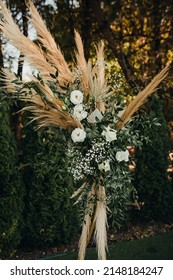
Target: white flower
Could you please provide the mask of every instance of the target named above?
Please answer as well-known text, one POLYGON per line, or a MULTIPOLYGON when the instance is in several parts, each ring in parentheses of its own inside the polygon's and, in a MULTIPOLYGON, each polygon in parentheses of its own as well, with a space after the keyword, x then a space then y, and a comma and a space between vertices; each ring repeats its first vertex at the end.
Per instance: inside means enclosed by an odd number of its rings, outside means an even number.
POLYGON ((97 109, 96 109, 88 116, 87 121, 90 123, 95 123, 99 120, 100 122, 101 120, 103 117, 103 116, 99 110, 97 109))
POLYGON ((116 154, 116 160, 119 162, 123 161, 128 162, 129 160, 129 151, 127 150, 125 151, 118 151, 116 154))
POLYGON ((98 165, 99 170, 102 171, 104 170, 105 172, 110 171, 110 165, 109 160, 107 160, 98 165))
POLYGON ((103 130, 102 135, 106 137, 106 141, 109 142, 113 142, 111 141, 117 140, 117 131, 113 129, 112 129, 108 126, 106 129, 106 131, 104 131, 103 130))
POLYGON ((87 112, 83 110, 83 105, 81 104, 79 104, 75 106, 74 109, 74 116, 80 121, 86 118, 87 116, 87 112))
POLYGON ((71 134, 71 139, 72 137, 73 142, 83 142, 84 141, 86 137, 86 133, 83 129, 77 128, 73 130, 71 134))
POLYGON ((70 96, 70 100, 74 105, 81 104, 83 101, 83 93, 82 92, 78 90, 75 90, 71 92, 70 96))

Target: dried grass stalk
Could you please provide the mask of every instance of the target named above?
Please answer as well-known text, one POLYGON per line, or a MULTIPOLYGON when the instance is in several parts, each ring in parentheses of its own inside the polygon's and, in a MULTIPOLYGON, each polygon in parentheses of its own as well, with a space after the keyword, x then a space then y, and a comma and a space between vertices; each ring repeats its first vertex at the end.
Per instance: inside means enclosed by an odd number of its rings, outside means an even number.
POLYGON ((98 196, 96 212, 95 217, 95 231, 94 235, 95 237, 98 254, 98 259, 102 260, 106 260, 107 239, 107 217, 106 202, 106 198, 105 189, 102 185, 98 187, 97 198, 98 196))
POLYGON ((105 83, 105 69, 104 52, 104 43, 105 42, 101 41, 96 48, 97 52, 97 63, 96 65, 98 70, 97 71, 98 80, 100 81, 100 87, 104 87, 105 83))
POLYGON ((51 74, 55 74, 56 71, 49 64, 46 60, 41 49, 27 37, 23 35, 16 23, 13 20, 11 15, 9 11, 5 5, 2 0, 0 0, 0 5, 3 16, 0 20, 0 27, 2 31, 6 36, 9 41, 22 53, 28 62, 38 70, 43 78, 47 79, 52 80, 50 73, 51 74))
POLYGON ((121 128, 129 121, 134 114, 142 105, 146 100, 148 96, 150 96, 153 92, 157 90, 157 87, 161 82, 167 75, 169 67, 170 66, 166 66, 166 67, 162 69, 160 73, 156 75, 146 88, 139 93, 127 107, 124 111, 121 116, 120 115, 122 121, 118 123, 118 127, 121 128))
POLYGON ((84 182, 81 187, 76 190, 72 195, 70 198, 73 198, 79 195, 83 190, 86 186, 87 184, 88 183, 84 182))
MULTIPOLYGON (((87 67, 89 83, 90 95, 93 96, 97 104, 98 103, 105 101, 107 97, 107 94, 110 88, 109 87, 107 84, 105 76, 105 70, 104 51, 104 45, 103 41, 101 41, 96 48, 97 54, 97 60, 95 65, 92 69, 91 63, 88 63, 88 69, 87 67)), ((108 93, 111 94, 113 93, 108 93)))
POLYGON ((2 70, 1 68, 0 75, 0 82, 2 83, 1 87, 5 89, 7 92, 11 94, 18 91, 23 85, 23 82, 18 78, 17 78, 15 74, 8 69, 7 68, 3 68, 2 70), (18 81, 14 83, 13 81, 18 81))
POLYGON ((49 108, 44 107, 40 108, 35 105, 29 105, 31 106, 27 106, 22 109, 24 111, 30 111, 32 114, 32 118, 31 116, 32 121, 30 122, 37 121, 38 125, 37 126, 38 129, 45 127, 61 127, 65 129, 67 129, 77 127, 81 127, 81 124, 75 120, 74 120, 72 116, 71 116, 65 112, 60 112, 62 111, 57 112, 57 109, 49 108))
POLYGON ((47 101, 51 102, 53 107, 55 107, 59 109, 62 109, 63 106, 65 106, 62 101, 59 100, 55 95, 49 86, 44 81, 44 84, 39 81, 35 78, 33 76, 33 82, 34 80, 37 86, 45 96, 47 100, 47 101))
POLYGON ((91 216, 88 214, 86 214, 84 218, 84 222, 83 224, 82 231, 79 242, 79 248, 78 259, 80 260, 84 260, 86 252, 87 242, 87 237, 89 233, 89 230, 91 222, 91 216))
POLYGON ((89 81, 88 72, 87 68, 88 68, 84 53, 84 50, 82 40, 78 32, 75 29, 75 41, 77 49, 77 51, 75 52, 77 64, 77 70, 76 70, 80 77, 82 86, 83 88, 84 94, 85 96, 89 94, 89 81))
POLYGON ((55 41, 51 34, 47 28, 40 15, 32 2, 33 1, 29 1, 28 6, 31 13, 31 15, 30 20, 33 25, 35 28, 38 34, 38 39, 48 52, 45 55, 49 62, 58 69, 59 73, 58 77, 58 81, 62 84, 72 81, 72 74, 59 47, 57 46, 55 41))
MULTIPOLYGON (((57 98, 56 102, 49 92, 50 91, 46 92, 44 87, 43 86, 43 91, 46 95, 46 97, 49 102, 44 102, 47 100, 43 100, 39 94, 33 89, 29 90, 30 89, 24 89, 23 92, 21 90, 20 96, 20 100, 30 103, 31 105, 26 106, 21 110, 26 111, 30 111, 32 114, 32 121, 37 121, 38 123, 38 129, 42 127, 51 127, 49 126, 57 127, 61 127, 65 129, 67 129, 77 127, 83 128, 80 122, 77 120, 70 114, 66 111, 63 110, 61 106, 60 102, 57 98)), ((41 90, 41 85, 40 88, 41 90)))
POLYGON ((89 231, 91 223, 91 218, 94 210, 94 206, 95 204, 93 200, 93 198, 95 195, 95 182, 92 186, 91 191, 88 192, 87 201, 87 207, 86 209, 87 211, 85 215, 83 224, 82 229, 82 231, 79 242, 79 248, 78 259, 80 260, 84 260, 86 251, 88 237, 89 235, 89 231))
POLYGON ((95 84, 93 91, 91 86, 91 93, 92 91, 96 102, 101 102, 106 100, 106 95, 109 90, 109 85, 108 87, 107 82, 105 76, 105 69, 104 50, 104 43, 105 42, 101 41, 96 48, 97 52, 97 61, 94 67, 93 72, 93 80, 95 84))

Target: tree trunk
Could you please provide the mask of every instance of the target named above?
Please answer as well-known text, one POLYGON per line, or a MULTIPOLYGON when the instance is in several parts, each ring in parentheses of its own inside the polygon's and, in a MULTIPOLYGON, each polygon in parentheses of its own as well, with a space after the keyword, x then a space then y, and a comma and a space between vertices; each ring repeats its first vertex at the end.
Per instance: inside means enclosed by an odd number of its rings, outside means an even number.
MULTIPOLYGON (((2 40, 1 40, 1 36, 0 36, 0 68, 3 68, 2 40)), ((0 34, 1 35, 1 34, 0 34)))
MULTIPOLYGON (((12 130, 14 133, 15 138, 16 140, 18 151, 20 156, 22 156, 22 146, 21 142, 22 136, 22 113, 19 113, 19 111, 22 107, 21 102, 17 102, 17 104, 12 106, 11 109, 11 122, 12 130)), ((23 34, 26 36, 28 36, 28 20, 26 16, 26 5, 24 1, 22 4, 21 10, 22 12, 22 24, 23 34)), ((22 77, 23 68, 24 58, 22 54, 21 53, 19 57, 18 70, 18 76, 22 77)))
POLYGON ((92 20, 91 14, 90 1, 91 0, 83 0, 85 1, 81 1, 81 4, 82 12, 81 12, 83 20, 81 26, 81 34, 84 44, 84 48, 85 56, 86 60, 88 60, 90 56, 90 52, 91 38, 92 20))

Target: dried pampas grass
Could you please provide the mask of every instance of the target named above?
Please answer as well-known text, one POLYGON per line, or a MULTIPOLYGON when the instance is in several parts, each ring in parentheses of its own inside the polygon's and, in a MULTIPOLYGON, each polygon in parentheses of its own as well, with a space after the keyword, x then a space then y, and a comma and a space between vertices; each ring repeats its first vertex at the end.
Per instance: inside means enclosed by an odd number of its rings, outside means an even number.
MULTIPOLYGON (((79 242, 79 246, 78 259, 80 260, 84 260, 86 252, 87 243, 87 239, 89 232, 89 230, 91 222, 91 217, 89 213, 87 213, 84 218, 84 224, 83 222, 82 230, 79 242)), ((89 205, 87 206, 92 206, 92 207, 95 205, 89 205)))
POLYGON ((85 58, 83 45, 82 40, 78 32, 76 30, 74 31, 75 35, 75 41, 77 49, 77 51, 75 53, 77 65, 77 67, 76 71, 78 76, 80 77, 81 81, 81 82, 85 96, 89 94, 89 79, 88 66, 85 58))
POLYGON ((153 79, 145 89, 138 93, 138 94, 133 100, 127 107, 124 111, 120 116, 121 120, 118 124, 118 127, 121 128, 129 121, 134 114, 142 105, 146 100, 148 96, 150 96, 153 92, 157 90, 157 87, 161 82, 167 75, 169 67, 170 66, 167 66, 161 70, 153 79))
POLYGON ((20 95, 20 100, 24 101, 32 105, 25 106, 22 110, 23 111, 29 111, 32 113, 31 122, 36 121, 38 122, 37 128, 48 127, 52 126, 53 127, 61 127, 65 129, 69 129, 77 127, 82 128, 84 128, 83 127, 79 121, 75 119, 73 115, 69 114, 67 111, 63 110, 61 102, 57 98, 55 102, 55 97, 51 95, 51 91, 49 87, 45 87, 40 84, 38 84, 39 87, 42 91, 45 96, 46 99, 42 99, 40 95, 33 89, 27 89, 21 90, 20 95))
MULTIPOLYGON (((22 109, 22 111, 30 111, 32 114, 32 118, 31 116, 32 121, 30 122, 37 121, 37 124, 38 122, 37 129, 39 129, 45 127, 61 127, 65 129, 69 129, 73 128, 78 127, 82 128, 81 124, 75 120, 72 116, 65 112, 61 111, 58 112, 57 109, 52 109, 44 107, 38 107, 34 105, 27 106, 22 109)), ((35 101, 32 102, 35 103, 35 101)))
POLYGON ((95 203, 93 200, 93 199, 95 196, 95 183, 93 183, 91 190, 88 192, 87 201, 86 213, 84 217, 84 221, 82 227, 82 231, 79 242, 79 248, 78 259, 80 260, 84 260, 86 252, 86 248, 88 244, 88 240, 90 228, 91 222, 91 218, 93 214, 95 203))
POLYGON ((109 85, 108 87, 107 82, 105 76, 105 70, 104 51, 104 42, 102 41, 96 46, 96 50, 97 60, 95 66, 93 67, 92 74, 89 80, 90 91, 96 102, 102 102, 106 100, 106 95, 109 90, 109 85))
POLYGON ((0 74, 0 81, 2 84, 1 83, 1 88, 4 88, 7 92, 12 94, 18 92, 18 90, 20 90, 23 85, 23 82, 18 78, 16 76, 13 72, 6 68, 2 68, 4 69, 1 69, 0 74), (14 82, 15 81, 17 82, 14 82))
POLYGON ((98 254, 98 259, 102 260, 106 260, 107 239, 107 229, 106 231, 107 225, 107 215, 105 203, 98 201, 97 204, 96 220, 95 227, 95 232, 94 236, 95 236, 96 243, 98 254))
POLYGON ((98 198, 97 203, 95 217, 95 230, 94 237, 95 237, 98 254, 98 259, 102 260, 106 260, 107 239, 107 219, 106 200, 105 187, 98 185, 97 198, 98 198))
POLYGON ((0 0, 0 5, 3 16, 0 20, 0 28, 7 38, 24 56, 27 61, 38 70, 43 78, 50 80, 52 80, 51 74, 53 74, 54 75, 56 71, 51 66, 46 60, 41 49, 28 38, 22 34, 22 33, 17 25, 12 18, 12 17, 9 11, 5 5, 2 0, 0 0))
POLYGON ((95 228, 94 236, 98 253, 98 259, 101 260, 105 260, 106 258, 107 242, 107 214, 106 197, 105 188, 102 186, 93 184, 92 189, 88 194, 87 205, 87 211, 84 218, 84 224, 83 222, 82 232, 79 243, 79 251, 78 258, 82 261, 85 257, 86 248, 91 239, 94 228, 95 228), (94 199, 94 201, 93 201, 92 197, 96 197, 96 204, 94 199), (93 221, 92 219, 93 216, 93 221))
POLYGON ((33 81, 35 81, 35 83, 39 90, 43 93, 46 98, 47 101, 52 103, 52 107, 60 109, 62 109, 64 105, 63 102, 58 99, 53 92, 46 82, 42 83, 40 81, 33 77, 33 81))
POLYGON ((60 84, 64 84, 70 82, 71 82, 73 77, 71 72, 59 47, 57 46, 55 41, 51 34, 48 30, 41 17, 37 10, 32 2, 33 1, 29 1, 28 6, 31 13, 31 15, 30 20, 33 25, 35 28, 38 34, 38 39, 45 48, 47 52, 44 55, 48 60, 51 64, 57 68, 59 72, 59 74, 57 78, 60 84))

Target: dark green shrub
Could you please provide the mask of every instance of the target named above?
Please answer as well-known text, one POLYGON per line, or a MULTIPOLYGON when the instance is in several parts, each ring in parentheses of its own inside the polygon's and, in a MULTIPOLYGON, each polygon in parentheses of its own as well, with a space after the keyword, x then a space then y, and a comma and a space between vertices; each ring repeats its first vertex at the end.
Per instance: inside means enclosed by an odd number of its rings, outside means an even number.
POLYGON ((1 100, 0 103, 0 258, 7 258, 13 254, 17 247, 19 243, 21 238, 20 234, 21 226, 21 220, 23 195, 24 191, 20 173, 19 172, 18 165, 17 152, 15 140, 12 133, 10 128, 9 115, 9 110, 8 106, 6 102, 1 100))
POLYGON ((67 171, 66 158, 65 151, 66 147, 62 137, 63 133, 59 130, 55 132, 49 131, 34 131, 32 126, 30 125, 25 128, 25 138, 23 142, 24 158, 24 177, 26 189, 25 210, 24 212, 25 228, 23 232, 23 245, 35 248, 69 243, 72 241, 79 230, 78 217, 77 218, 78 211, 73 205, 74 202, 70 198, 74 190, 71 177, 67 171))
POLYGON ((164 118, 162 111, 161 101, 159 99, 155 98, 151 104, 151 108, 150 114, 151 118, 157 118, 160 125, 152 125, 147 127, 149 128, 143 131, 142 123, 139 129, 144 136, 148 136, 150 141, 146 142, 144 137, 142 149, 136 148, 136 165, 135 178, 134 183, 138 193, 139 198, 139 202, 144 202, 144 204, 141 208, 141 211, 139 212, 139 216, 147 220, 168 220, 173 217, 173 209, 172 204, 173 198, 173 194, 170 183, 168 179, 167 169, 168 165, 168 154, 170 147, 170 141, 168 132, 168 127, 164 118))

